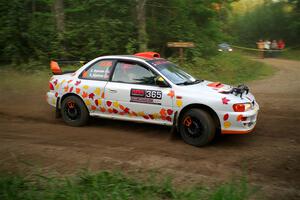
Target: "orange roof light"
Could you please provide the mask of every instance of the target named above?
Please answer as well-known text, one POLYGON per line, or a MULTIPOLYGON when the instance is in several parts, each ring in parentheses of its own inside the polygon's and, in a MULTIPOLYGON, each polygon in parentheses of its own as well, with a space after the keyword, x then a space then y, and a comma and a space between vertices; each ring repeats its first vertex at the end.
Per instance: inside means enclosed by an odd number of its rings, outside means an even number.
POLYGON ((150 59, 156 58, 160 58, 160 54, 155 52, 139 52, 141 53, 137 53, 133 55, 146 58, 152 58, 150 59))

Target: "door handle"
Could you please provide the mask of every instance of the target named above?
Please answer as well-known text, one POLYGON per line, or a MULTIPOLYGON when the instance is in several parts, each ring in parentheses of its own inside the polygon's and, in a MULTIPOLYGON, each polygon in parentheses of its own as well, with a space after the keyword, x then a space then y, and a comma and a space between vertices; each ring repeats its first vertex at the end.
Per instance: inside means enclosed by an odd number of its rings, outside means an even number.
POLYGON ((111 93, 117 93, 117 90, 109 89, 107 90, 111 93))

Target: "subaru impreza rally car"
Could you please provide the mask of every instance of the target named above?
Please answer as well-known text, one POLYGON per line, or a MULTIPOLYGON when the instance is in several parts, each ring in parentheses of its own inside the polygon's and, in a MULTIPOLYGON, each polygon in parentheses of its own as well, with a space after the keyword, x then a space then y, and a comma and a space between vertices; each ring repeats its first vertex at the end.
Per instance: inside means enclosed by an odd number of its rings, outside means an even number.
POLYGON ((104 56, 96 58, 85 64, 75 72, 63 73, 56 61, 51 61, 50 65, 53 73, 49 83, 50 90, 47 94, 47 102, 53 106, 67 124, 73 126, 82 126, 86 124, 90 116, 149 123, 171 126, 178 131, 186 143, 196 146, 202 146, 211 142, 217 133, 226 134, 243 134, 251 132, 255 127, 259 106, 246 85, 235 87, 216 82, 212 82, 204 80, 198 80, 167 60, 160 57, 159 53, 151 52, 143 52, 133 55, 104 56))

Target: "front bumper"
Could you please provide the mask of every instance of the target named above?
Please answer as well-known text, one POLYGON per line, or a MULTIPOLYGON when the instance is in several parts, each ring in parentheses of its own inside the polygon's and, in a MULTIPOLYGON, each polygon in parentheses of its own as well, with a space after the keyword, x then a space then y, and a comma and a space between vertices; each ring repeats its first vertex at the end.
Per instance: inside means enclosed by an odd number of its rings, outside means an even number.
POLYGON ((221 126, 221 133, 224 134, 246 134, 252 132, 256 125, 258 114, 259 106, 256 102, 252 110, 250 110, 246 112, 224 112, 222 118, 219 116, 222 121, 221 126))

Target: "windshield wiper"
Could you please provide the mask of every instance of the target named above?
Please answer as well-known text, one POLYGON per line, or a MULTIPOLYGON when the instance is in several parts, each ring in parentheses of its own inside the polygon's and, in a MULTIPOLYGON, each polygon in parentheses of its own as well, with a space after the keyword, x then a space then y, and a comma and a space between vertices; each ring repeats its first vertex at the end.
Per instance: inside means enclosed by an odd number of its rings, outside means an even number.
POLYGON ((183 82, 175 84, 178 85, 187 85, 191 83, 192 82, 186 81, 183 82))
POLYGON ((189 81, 185 81, 183 82, 175 84, 177 85, 191 85, 199 83, 203 81, 204 80, 196 80, 191 82, 189 81))

